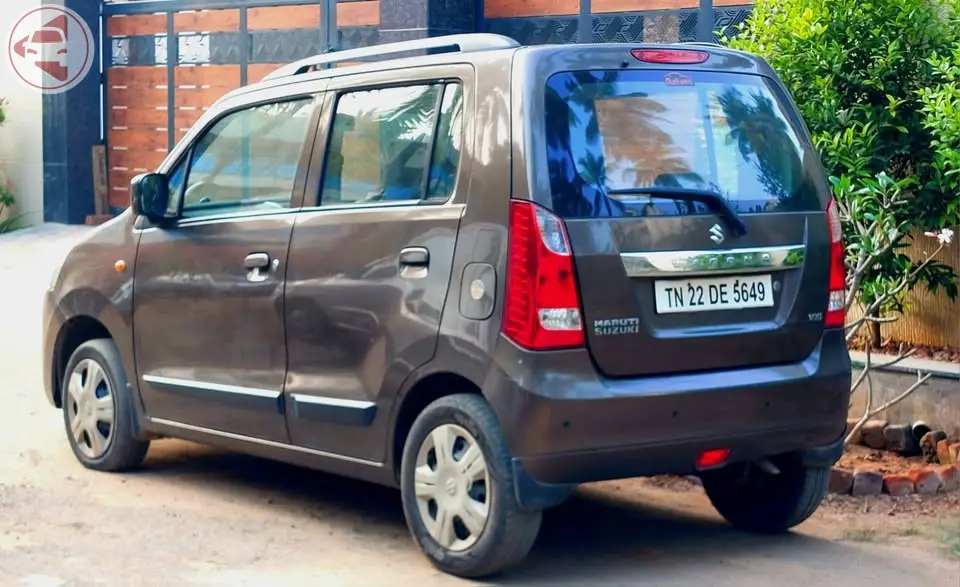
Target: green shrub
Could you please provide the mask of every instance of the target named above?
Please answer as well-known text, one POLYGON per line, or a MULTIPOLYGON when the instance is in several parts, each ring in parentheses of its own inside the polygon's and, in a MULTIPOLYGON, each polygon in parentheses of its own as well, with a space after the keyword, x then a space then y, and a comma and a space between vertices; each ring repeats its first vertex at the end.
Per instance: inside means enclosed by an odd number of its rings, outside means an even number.
POLYGON ((935 55, 927 61, 933 67, 935 80, 939 83, 932 87, 921 88, 919 94, 922 104, 921 111, 923 127, 931 134, 931 146, 933 150, 932 174, 931 181, 948 193, 954 194, 953 198, 948 200, 944 213, 943 224, 957 224, 960 217, 960 149, 960 79, 960 43, 957 43, 949 54, 943 56, 935 55))
POLYGON ((960 126, 956 70, 944 65, 943 55, 950 54, 956 67, 955 43, 960 39, 956 8, 960 0, 947 3, 931 0, 757 0, 751 15, 729 45, 764 57, 788 86, 809 129, 834 188, 844 226, 849 277, 848 303, 876 308, 870 319, 876 324, 891 311, 903 311, 903 295, 917 283, 925 283, 933 292, 942 287, 951 298, 957 295, 956 275, 951 267, 932 260, 913 258, 905 252, 911 235, 957 225, 958 154, 960 126))

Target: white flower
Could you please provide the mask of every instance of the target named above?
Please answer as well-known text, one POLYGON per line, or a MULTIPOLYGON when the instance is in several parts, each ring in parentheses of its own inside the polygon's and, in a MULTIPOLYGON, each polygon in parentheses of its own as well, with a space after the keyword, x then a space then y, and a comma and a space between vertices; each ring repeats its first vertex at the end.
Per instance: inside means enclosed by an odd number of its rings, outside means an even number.
POLYGON ((925 232, 924 231, 924 235, 932 238, 936 238, 939 244, 946 245, 950 244, 953 239, 954 233, 953 229, 945 228, 938 232, 929 231, 925 232))

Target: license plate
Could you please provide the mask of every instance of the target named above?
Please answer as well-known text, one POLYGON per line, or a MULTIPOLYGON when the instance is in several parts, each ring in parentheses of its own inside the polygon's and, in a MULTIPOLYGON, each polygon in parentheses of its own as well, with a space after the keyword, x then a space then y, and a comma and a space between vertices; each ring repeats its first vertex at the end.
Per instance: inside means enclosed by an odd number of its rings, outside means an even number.
POLYGON ((774 306, 774 301, 770 274, 751 276, 734 276, 681 280, 658 280, 654 282, 656 306, 656 311, 661 314, 721 310, 732 310, 774 306))

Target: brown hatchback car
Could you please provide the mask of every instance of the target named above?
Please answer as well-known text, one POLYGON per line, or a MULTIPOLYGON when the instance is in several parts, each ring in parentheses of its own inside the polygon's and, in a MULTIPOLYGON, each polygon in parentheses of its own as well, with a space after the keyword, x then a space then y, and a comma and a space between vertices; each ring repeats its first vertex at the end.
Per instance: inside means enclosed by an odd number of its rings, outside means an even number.
POLYGON ((83 466, 112 472, 140 465, 151 439, 179 437, 398 487, 412 537, 432 563, 448 573, 477 578, 521 562, 536 539, 543 510, 559 504, 584 482, 663 473, 697 474, 718 511, 736 527, 761 532, 785 531, 813 514, 825 492, 831 467, 841 453, 851 374, 843 333, 844 265, 839 219, 809 135, 777 76, 756 56, 701 44, 522 46, 503 36, 476 34, 393 44, 323 55, 292 64, 217 101, 158 169, 132 181, 132 207, 74 247, 50 285, 45 304, 45 387, 50 401, 62 410, 68 441, 83 466))

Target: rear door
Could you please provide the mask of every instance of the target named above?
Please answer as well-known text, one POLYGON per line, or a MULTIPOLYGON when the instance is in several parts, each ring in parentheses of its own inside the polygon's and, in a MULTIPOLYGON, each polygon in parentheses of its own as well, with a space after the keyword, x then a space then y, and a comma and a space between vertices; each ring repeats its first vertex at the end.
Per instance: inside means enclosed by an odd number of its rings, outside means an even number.
POLYGON ((433 358, 450 279, 462 205, 464 167, 461 163, 465 118, 469 108, 473 69, 461 65, 425 68, 406 73, 402 82, 394 70, 367 74, 359 81, 353 75, 331 81, 326 110, 319 133, 303 211, 299 213, 291 239, 285 298, 288 352, 287 422, 293 444, 364 461, 382 462, 395 394, 410 373, 433 358))
POLYGON ((820 338, 828 293, 830 239, 826 211, 829 195, 817 158, 803 128, 773 80, 759 75, 674 66, 625 65, 619 68, 558 71, 549 76, 542 91, 545 163, 549 176, 549 193, 539 192, 535 198, 565 219, 575 258, 589 349, 600 372, 613 377, 692 372, 794 362, 809 356, 820 338), (726 217, 705 204, 720 201, 732 214, 726 217))

